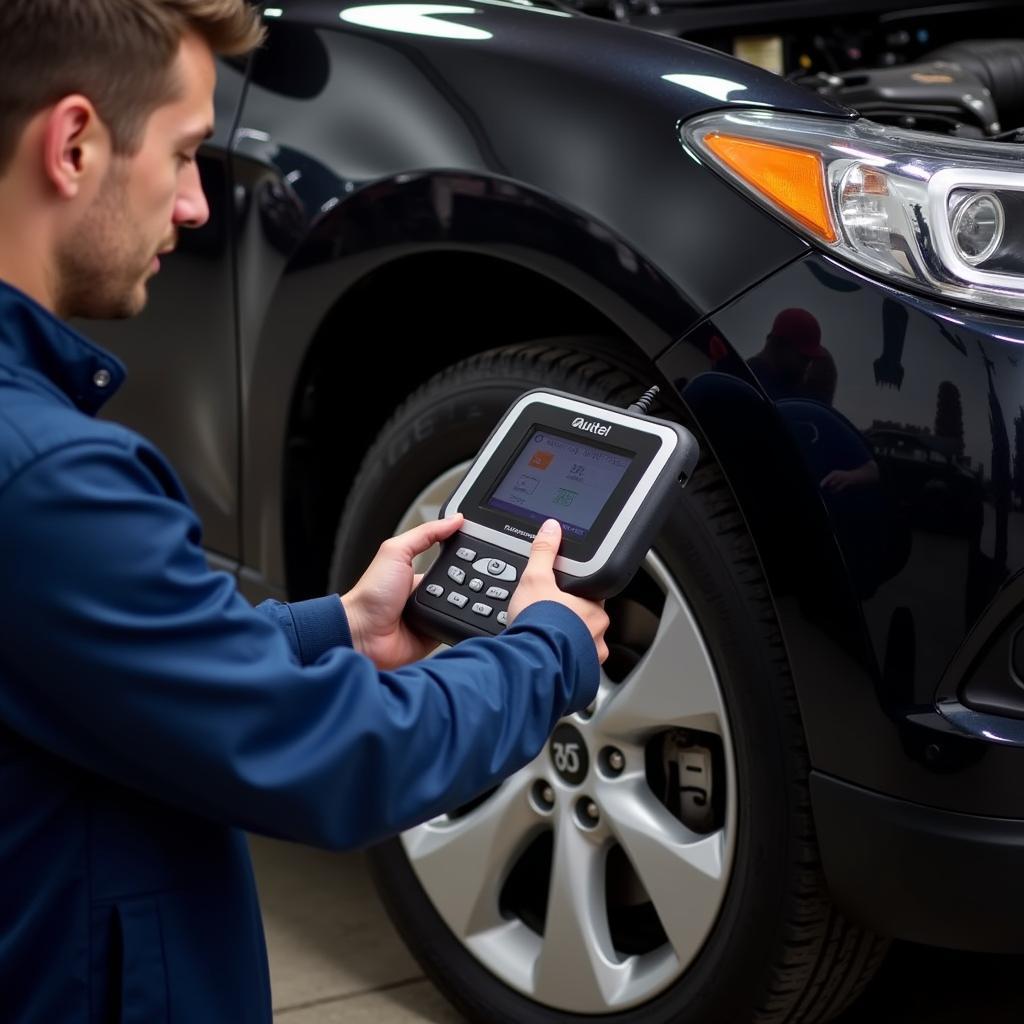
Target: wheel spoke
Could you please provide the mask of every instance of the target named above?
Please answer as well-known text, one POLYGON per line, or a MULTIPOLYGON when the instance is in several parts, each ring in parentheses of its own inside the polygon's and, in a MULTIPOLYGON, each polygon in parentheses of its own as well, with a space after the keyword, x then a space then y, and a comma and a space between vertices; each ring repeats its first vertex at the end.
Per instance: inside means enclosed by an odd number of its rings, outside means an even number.
POLYGON ((722 702, 711 663, 695 623, 689 613, 680 603, 668 597, 654 642, 636 667, 598 711, 593 724, 606 735, 626 739, 641 738, 644 733, 674 725, 683 725, 721 734, 722 702))
POLYGON ((604 877, 607 848, 592 843, 566 815, 560 822, 556 832, 548 905, 542 947, 534 968, 533 985, 535 998, 550 1005, 572 1006, 580 1012, 600 1012, 616 1002, 618 994, 628 980, 629 966, 619 962, 613 948, 607 920, 604 877))
POLYGON ((653 903, 681 966, 687 967, 702 947, 717 913, 724 893, 725 881, 723 833, 719 831, 706 836, 693 833, 674 817, 653 795, 641 779, 632 784, 612 784, 601 792, 601 802, 609 825, 631 862, 653 903))
POLYGON ((482 804, 463 817, 454 820, 438 818, 403 834, 406 851, 416 873, 445 921, 456 934, 463 938, 501 923, 499 896, 507 875, 542 823, 530 805, 528 796, 531 780, 529 772, 522 771, 508 779, 482 804))
POLYGON ((416 505, 416 517, 420 523, 429 522, 439 517, 440 509, 440 501, 436 495, 430 495, 416 505))

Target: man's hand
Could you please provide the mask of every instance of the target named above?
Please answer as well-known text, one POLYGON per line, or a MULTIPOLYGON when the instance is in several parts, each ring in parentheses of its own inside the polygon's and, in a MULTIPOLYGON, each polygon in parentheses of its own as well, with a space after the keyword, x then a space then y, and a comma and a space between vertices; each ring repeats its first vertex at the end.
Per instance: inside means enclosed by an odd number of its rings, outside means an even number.
POLYGON ((429 522, 384 542, 373 561, 353 588, 341 598, 352 634, 354 648, 370 657, 380 669, 395 668, 426 657, 438 643, 413 632, 401 618, 406 601, 421 578, 414 575, 412 563, 416 556, 426 551, 435 543, 445 540, 461 527, 464 518, 461 513, 446 519, 429 522))
POLYGON ((558 587, 553 572, 553 565, 561 540, 561 529, 557 520, 547 520, 542 526, 533 543, 530 559, 509 605, 509 618, 510 624, 523 609, 536 602, 544 600, 556 601, 578 614, 589 630, 594 640, 599 662, 603 664, 609 655, 604 636, 610 622, 601 602, 595 602, 567 594, 558 587))
POLYGON ((879 483, 880 477, 878 464, 872 459, 860 466, 850 470, 834 470, 830 472, 822 479, 821 484, 822 489, 838 494, 852 487, 866 486, 879 483))

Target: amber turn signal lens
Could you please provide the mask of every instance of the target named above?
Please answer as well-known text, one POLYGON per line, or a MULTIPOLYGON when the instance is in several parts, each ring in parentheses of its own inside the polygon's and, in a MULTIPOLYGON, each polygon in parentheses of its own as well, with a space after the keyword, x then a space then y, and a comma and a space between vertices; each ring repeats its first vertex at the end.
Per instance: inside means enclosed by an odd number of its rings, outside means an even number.
POLYGON ((704 139, 705 146, 732 171, 776 206, 824 241, 834 243, 838 236, 829 210, 823 163, 819 155, 809 150, 778 145, 711 131, 704 139))

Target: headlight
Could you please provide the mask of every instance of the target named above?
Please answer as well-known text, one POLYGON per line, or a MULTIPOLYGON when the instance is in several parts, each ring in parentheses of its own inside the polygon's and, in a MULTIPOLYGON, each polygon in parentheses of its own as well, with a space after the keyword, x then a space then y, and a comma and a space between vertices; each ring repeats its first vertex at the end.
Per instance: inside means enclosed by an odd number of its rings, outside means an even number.
POLYGON ((733 110, 703 116, 680 126, 681 141, 692 155, 711 164, 747 193, 816 244, 838 257, 894 282, 919 287, 952 300, 1024 312, 1024 147, 899 130, 862 120, 844 121, 752 110, 733 110))

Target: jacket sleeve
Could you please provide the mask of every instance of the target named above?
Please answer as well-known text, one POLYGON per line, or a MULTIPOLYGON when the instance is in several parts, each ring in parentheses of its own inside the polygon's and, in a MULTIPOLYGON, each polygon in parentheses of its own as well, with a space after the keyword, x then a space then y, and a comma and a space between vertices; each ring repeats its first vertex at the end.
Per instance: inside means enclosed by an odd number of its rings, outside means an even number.
POLYGON ((369 659, 341 645, 345 619, 338 598, 333 628, 324 603, 322 627, 304 654, 266 614, 259 614, 238 594, 231 576, 208 569, 201 547, 199 523, 189 506, 168 496, 160 478, 166 466, 155 452, 90 440, 53 451, 21 469, 0 493, 0 583, 4 597, 0 651, 0 720, 35 744, 91 771, 224 823, 299 841, 338 847, 364 844, 460 805, 536 757, 558 718, 591 702, 600 676, 593 642, 581 618, 557 603, 541 602, 521 614, 513 627, 497 638, 467 641, 428 660, 380 673, 369 659))
POLYGON ((307 665, 315 663, 321 654, 333 647, 339 645, 351 648, 353 644, 346 614, 338 594, 327 597, 292 603, 284 603, 273 600, 266 600, 255 607, 255 611, 263 615, 276 624, 285 637, 298 664, 307 665))

